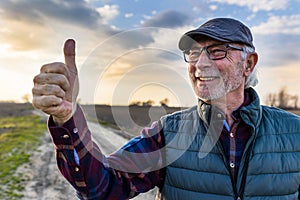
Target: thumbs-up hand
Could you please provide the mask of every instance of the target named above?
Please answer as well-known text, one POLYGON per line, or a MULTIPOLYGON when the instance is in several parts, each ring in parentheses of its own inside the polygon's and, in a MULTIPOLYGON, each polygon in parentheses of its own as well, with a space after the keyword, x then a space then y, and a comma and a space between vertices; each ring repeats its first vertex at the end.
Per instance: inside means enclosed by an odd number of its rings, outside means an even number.
POLYGON ((34 86, 32 90, 33 96, 33 100, 32 102, 34 107, 44 112, 53 116, 54 122, 58 125, 62 125, 71 118, 76 109, 76 100, 78 95, 79 89, 79 84, 76 64, 75 61, 75 41, 71 39, 65 41, 64 48, 65 63, 59 63, 57 62, 43 65, 40 70, 40 73, 34 77, 34 86))

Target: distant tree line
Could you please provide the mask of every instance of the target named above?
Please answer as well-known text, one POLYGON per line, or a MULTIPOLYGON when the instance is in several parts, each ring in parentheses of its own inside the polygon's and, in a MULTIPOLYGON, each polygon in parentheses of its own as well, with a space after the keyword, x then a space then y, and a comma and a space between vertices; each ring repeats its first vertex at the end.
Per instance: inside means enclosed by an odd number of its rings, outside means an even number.
MULTIPOLYGON (((149 100, 145 101, 134 101, 130 102, 130 104, 128 105, 133 106, 153 106, 155 103, 156 102, 152 100, 149 100)), ((159 101, 159 105, 164 107, 168 107, 169 101, 169 99, 167 98, 164 99, 159 101)))
POLYGON ((268 93, 266 101, 267 105, 284 109, 298 109, 298 99, 299 99, 298 95, 294 95, 288 94, 286 87, 282 87, 277 93, 268 93))

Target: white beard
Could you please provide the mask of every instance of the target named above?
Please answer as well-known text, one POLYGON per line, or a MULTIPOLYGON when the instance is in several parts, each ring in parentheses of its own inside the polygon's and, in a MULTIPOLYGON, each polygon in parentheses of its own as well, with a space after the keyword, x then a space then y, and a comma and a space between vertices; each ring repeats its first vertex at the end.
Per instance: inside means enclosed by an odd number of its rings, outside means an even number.
MULTIPOLYGON (((244 79, 243 74, 244 70, 243 61, 239 61, 235 67, 234 71, 234 75, 233 77, 228 74, 229 73, 225 73, 221 74, 219 71, 218 73, 222 80, 220 80, 220 83, 216 86, 212 87, 206 86, 205 90, 206 89, 208 89, 209 93, 210 94, 202 95, 199 93, 201 92, 195 91, 199 98, 205 100, 214 100, 219 99, 225 96, 225 94, 235 90, 236 89, 241 86, 242 83, 244 79)), ((194 86, 195 88, 193 89, 197 90, 196 86, 194 86)))

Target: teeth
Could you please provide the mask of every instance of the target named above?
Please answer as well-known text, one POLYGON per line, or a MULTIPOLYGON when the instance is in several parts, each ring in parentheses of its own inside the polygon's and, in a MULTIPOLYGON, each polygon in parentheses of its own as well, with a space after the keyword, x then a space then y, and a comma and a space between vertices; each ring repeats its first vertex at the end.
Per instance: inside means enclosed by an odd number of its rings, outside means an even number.
POLYGON ((198 78, 202 81, 211 81, 215 79, 215 77, 200 77, 198 78))

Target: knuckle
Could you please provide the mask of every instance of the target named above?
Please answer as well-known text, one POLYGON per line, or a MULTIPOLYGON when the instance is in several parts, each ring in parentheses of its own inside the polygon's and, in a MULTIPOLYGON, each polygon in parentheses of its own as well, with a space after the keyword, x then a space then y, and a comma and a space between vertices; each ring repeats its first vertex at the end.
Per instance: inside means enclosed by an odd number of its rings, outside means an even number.
POLYGON ((51 96, 53 97, 51 98, 50 99, 49 105, 52 106, 56 106, 60 104, 60 98, 55 96, 51 96))
POLYGON ((41 107, 40 101, 38 97, 34 96, 33 95, 32 102, 33 106, 38 109, 42 108, 41 107))
POLYGON ((55 94, 60 97, 64 97, 65 93, 59 86, 55 85, 52 87, 52 89, 54 94, 55 94))
POLYGON ((33 82, 36 83, 38 83, 40 78, 40 74, 38 75, 37 75, 33 78, 33 82))
POLYGON ((40 71, 43 72, 48 72, 50 69, 50 72, 54 65, 53 63, 46 63, 48 64, 44 64, 41 68, 40 71))
POLYGON ((52 90, 52 89, 51 85, 46 84, 42 86, 42 90, 51 92, 52 90))
POLYGON ((64 63, 60 62, 54 62, 52 63, 44 64, 41 68, 41 70, 39 71, 46 73, 62 73, 64 71, 65 65, 64 63))
POLYGON ((45 85, 44 88, 45 86, 44 90, 50 92, 48 93, 54 95, 58 96, 61 92, 62 89, 58 86, 56 85, 45 85))
POLYGON ((46 71, 48 64, 44 64, 40 69, 40 72, 42 72, 46 71))
POLYGON ((50 99, 53 99, 49 96, 43 96, 41 100, 41 103, 43 107, 47 107, 51 106, 51 102, 52 100, 50 99))
POLYGON ((33 95, 37 94, 37 88, 34 86, 32 89, 32 93, 33 95))
POLYGON ((70 86, 69 82, 66 76, 62 75, 59 77, 57 77, 57 83, 61 86, 63 86, 61 87, 65 90, 68 90, 70 86))

